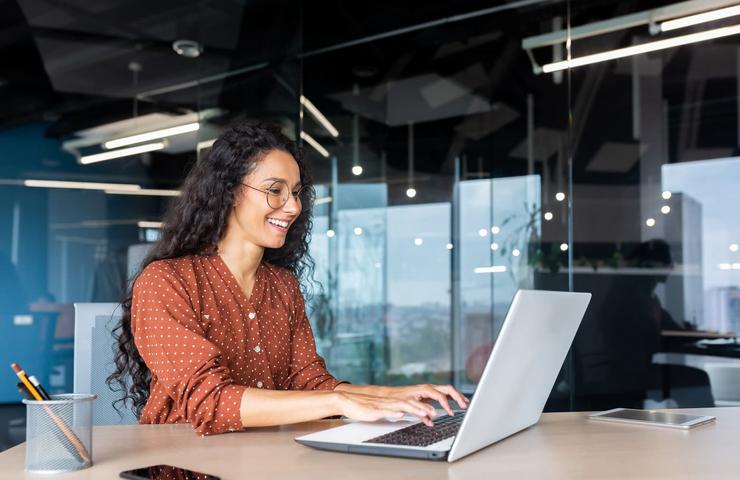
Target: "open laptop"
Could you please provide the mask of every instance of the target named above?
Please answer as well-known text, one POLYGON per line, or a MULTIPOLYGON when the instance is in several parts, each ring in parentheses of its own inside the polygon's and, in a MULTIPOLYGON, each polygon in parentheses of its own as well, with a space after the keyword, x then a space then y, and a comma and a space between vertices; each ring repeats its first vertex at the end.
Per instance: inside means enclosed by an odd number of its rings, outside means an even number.
POLYGON ((416 420, 369 422, 357 422, 295 438, 298 443, 319 449, 355 453, 454 461, 537 423, 591 298, 591 294, 563 292, 520 290, 515 295, 498 338, 490 355, 475 393, 466 412, 457 413, 453 416, 439 415, 434 419, 435 428, 428 427, 416 420))

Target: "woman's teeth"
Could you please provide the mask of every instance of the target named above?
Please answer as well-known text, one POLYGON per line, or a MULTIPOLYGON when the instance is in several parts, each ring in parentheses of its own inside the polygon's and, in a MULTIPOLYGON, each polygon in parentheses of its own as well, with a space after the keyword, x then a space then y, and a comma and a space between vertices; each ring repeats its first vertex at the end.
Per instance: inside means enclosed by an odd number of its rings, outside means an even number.
POLYGON ((283 228, 287 228, 289 224, 289 222, 275 219, 268 218, 268 222, 279 227, 283 228))

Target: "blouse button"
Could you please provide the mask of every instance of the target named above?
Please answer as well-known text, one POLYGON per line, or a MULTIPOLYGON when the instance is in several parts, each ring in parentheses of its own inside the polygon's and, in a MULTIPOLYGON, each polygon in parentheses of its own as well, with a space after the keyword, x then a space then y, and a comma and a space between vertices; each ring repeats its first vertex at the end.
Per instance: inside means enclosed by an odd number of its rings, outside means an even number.
POLYGON ((261 349, 259 345, 257 345, 254 349, 255 352, 258 353, 262 350, 261 349))
POLYGON ((260 388, 264 387, 263 386, 263 382, 262 381, 258 381, 257 383, 257 387, 260 388))
POLYGON ((248 318, 251 320, 253 320, 256 316, 255 312, 251 312, 248 314, 248 318))

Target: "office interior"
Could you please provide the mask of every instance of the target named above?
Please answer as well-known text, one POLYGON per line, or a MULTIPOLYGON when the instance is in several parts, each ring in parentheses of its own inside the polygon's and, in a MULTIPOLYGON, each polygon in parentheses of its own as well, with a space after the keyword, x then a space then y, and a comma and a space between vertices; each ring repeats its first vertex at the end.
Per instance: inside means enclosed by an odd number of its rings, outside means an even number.
MULTIPOLYGON (((56 2, 48 0, 2 0, 0 22, 0 277, 0 365, 19 362, 54 393, 73 391, 75 376, 104 376, 113 339, 97 331, 102 356, 88 359, 86 371, 75 371, 75 303, 113 304, 120 301, 146 250, 158 237, 163 215, 185 176, 227 125, 247 119, 274 122, 303 146, 317 189, 311 246, 316 268, 307 290, 307 306, 318 348, 334 376, 356 383, 389 384, 448 383, 472 395, 517 288, 592 292, 593 299, 546 406, 546 411, 586 411, 619 407, 662 408, 740 405, 740 220, 736 214, 740 199, 740 9, 735 1, 564 1, 560 0, 385 2, 192 1, 56 2), (683 18, 700 20, 688 25, 670 21, 683 18)), ((25 415, 12 370, 3 366, 0 385, 0 451, 24 441, 25 415)))

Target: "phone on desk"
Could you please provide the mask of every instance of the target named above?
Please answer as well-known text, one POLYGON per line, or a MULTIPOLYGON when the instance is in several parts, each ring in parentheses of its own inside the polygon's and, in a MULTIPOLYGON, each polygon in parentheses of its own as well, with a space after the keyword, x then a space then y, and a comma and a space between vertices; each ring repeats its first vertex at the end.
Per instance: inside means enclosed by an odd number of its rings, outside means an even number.
POLYGON ((688 429, 714 421, 717 417, 680 413, 666 412, 655 410, 644 410, 620 408, 614 409, 589 415, 588 418, 593 420, 608 421, 620 423, 627 423, 665 427, 683 429, 688 429))
POLYGON ((215 476, 168 465, 156 465, 127 471, 120 472, 120 478, 134 480, 170 480, 174 479, 179 480, 220 480, 220 478, 215 476))

